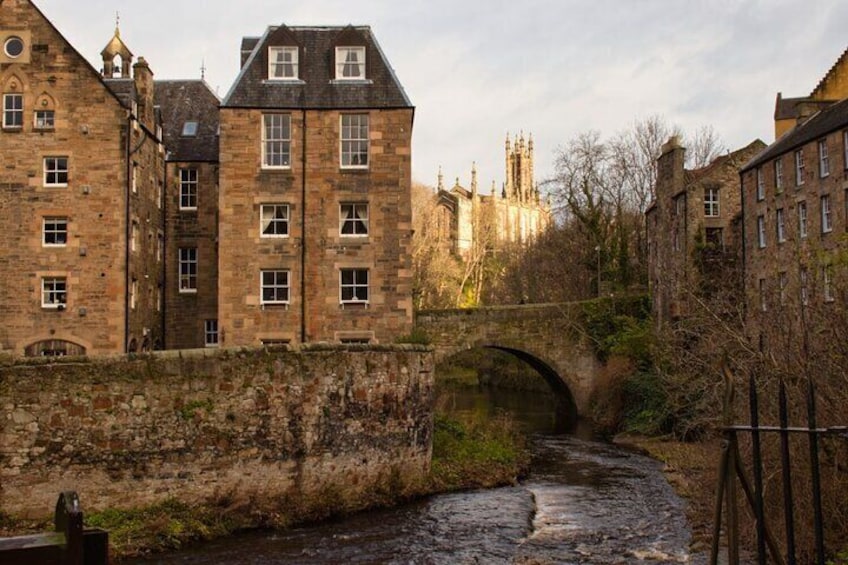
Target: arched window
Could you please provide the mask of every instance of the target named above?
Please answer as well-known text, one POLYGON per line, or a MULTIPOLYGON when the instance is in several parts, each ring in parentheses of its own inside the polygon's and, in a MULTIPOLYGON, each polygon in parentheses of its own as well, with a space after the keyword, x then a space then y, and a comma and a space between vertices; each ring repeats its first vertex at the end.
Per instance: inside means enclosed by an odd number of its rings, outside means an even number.
POLYGON ((66 340, 44 340, 33 343, 25 348, 25 356, 30 357, 52 357, 75 356, 82 356, 86 354, 86 349, 82 346, 66 340))

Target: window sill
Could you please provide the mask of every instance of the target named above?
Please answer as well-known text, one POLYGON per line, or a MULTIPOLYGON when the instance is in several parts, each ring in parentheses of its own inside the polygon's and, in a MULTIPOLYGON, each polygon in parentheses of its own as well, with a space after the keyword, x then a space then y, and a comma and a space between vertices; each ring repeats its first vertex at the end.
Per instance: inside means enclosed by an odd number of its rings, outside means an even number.
POLYGON ((283 310, 288 311, 290 307, 290 302, 261 302, 260 305, 260 309, 263 310, 269 309, 274 310, 283 310))
POLYGON ((371 306, 369 302, 340 302, 340 309, 362 310, 367 309, 371 306))
POLYGON ((368 173, 370 169, 369 166, 341 166, 339 170, 341 173, 350 174, 364 174, 368 173))
POLYGON ((34 132, 39 133, 44 133, 55 132, 55 127, 41 127, 35 126, 33 129, 34 132))
POLYGON ((363 78, 337 78, 329 80, 329 84, 334 85, 339 84, 362 85, 370 85, 374 83, 371 79, 363 78))
POLYGON ((67 188, 68 184, 66 183, 64 184, 43 184, 43 188, 67 188))
POLYGON ((42 310, 51 311, 55 311, 62 312, 68 307, 64 304, 42 304, 41 306, 42 310))
POLYGON ((289 174, 292 170, 291 165, 286 166, 274 167, 262 165, 261 170, 262 172, 277 173, 283 173, 288 172, 289 174))
POLYGON ((298 78, 267 78, 262 81, 262 84, 273 84, 296 85, 305 85, 306 81, 302 79, 298 78))
POLYGON ((194 295, 198 294, 197 293, 197 289, 179 289, 179 294, 194 295))
POLYGON ((196 213, 198 209, 197 207, 180 207, 179 210, 181 212, 189 212, 196 213))
POLYGON ((1 130, 5 133, 22 133, 23 131, 23 127, 21 126, 3 126, 1 130))
POLYGON ((278 241, 286 241, 290 239, 290 237, 288 234, 284 235, 272 235, 260 234, 260 239, 278 241))

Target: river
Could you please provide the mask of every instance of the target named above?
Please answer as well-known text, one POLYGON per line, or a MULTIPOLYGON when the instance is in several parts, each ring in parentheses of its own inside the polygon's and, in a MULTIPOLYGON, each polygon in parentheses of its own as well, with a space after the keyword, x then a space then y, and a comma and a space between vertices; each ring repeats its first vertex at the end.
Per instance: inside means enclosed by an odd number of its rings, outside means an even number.
POLYGON ((339 563, 376 564, 565 564, 692 563, 688 550, 690 535, 682 503, 664 479, 659 462, 593 439, 585 429, 575 434, 563 434, 550 399, 537 393, 501 393, 485 389, 452 393, 450 402, 452 410, 510 410, 531 434, 533 461, 530 476, 518 486, 440 495, 395 509, 366 512, 335 522, 278 532, 257 532, 211 542, 198 547, 136 563, 199 564, 316 564, 339 563))

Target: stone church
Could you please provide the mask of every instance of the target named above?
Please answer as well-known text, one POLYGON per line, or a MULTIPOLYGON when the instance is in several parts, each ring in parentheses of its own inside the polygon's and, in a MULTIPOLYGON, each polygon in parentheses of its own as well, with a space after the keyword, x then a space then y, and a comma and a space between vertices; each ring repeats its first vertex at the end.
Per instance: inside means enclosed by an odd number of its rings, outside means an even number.
POLYGON ((534 178, 534 143, 531 135, 526 141, 522 133, 511 141, 508 134, 505 143, 505 180, 500 190, 496 189, 494 180, 489 194, 480 194, 476 164, 472 164, 470 184, 469 188, 463 187, 457 178, 453 187, 445 189, 443 174, 439 171, 436 197, 438 201, 436 210, 438 227, 444 241, 448 241, 452 252, 459 257, 468 258, 476 248, 499 249, 511 244, 524 245, 532 241, 547 229, 552 220, 550 205, 541 195, 534 178))
POLYGON ((414 109, 369 27, 307 27, 269 26, 261 35, 242 39, 240 75, 223 101, 202 80, 157 80, 144 57, 135 57, 117 28, 101 53, 101 69, 94 68, 67 40, 31 0, 0 0, 0 85, 3 104, 0 157, 0 354, 19 356, 97 355, 179 348, 279 345, 309 342, 389 342, 411 330, 412 316, 410 255, 411 223, 411 140, 414 109))

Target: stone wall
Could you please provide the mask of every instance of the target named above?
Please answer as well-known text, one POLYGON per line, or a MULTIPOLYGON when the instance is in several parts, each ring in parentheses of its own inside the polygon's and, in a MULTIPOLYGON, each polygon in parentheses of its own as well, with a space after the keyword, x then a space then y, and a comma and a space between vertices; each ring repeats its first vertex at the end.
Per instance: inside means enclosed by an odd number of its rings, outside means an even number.
POLYGON ((427 472, 431 455, 433 358, 429 349, 413 346, 312 346, 293 351, 268 352, 261 350, 202 350, 164 353, 142 358, 0 366, 0 512, 21 516, 45 516, 61 490, 78 490, 88 510, 144 505, 174 496, 189 503, 225 497, 257 497, 264 499, 316 492, 329 486, 352 498, 381 483, 393 472, 411 481, 427 472))

